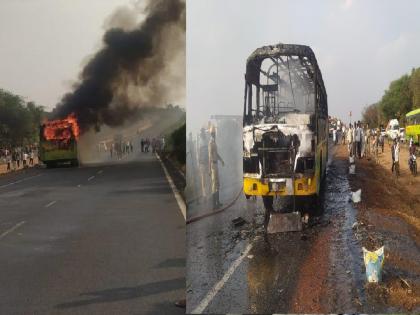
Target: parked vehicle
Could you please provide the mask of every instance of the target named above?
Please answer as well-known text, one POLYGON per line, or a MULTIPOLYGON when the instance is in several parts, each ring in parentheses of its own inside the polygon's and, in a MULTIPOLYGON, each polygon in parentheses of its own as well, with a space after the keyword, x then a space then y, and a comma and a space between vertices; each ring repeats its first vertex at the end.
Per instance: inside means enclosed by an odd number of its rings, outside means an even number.
POLYGON ((400 133, 399 129, 400 129, 399 123, 397 119, 391 119, 388 124, 386 130, 387 137, 393 140, 399 137, 400 133))
POLYGON ((399 131, 399 135, 400 141, 404 143, 406 142, 405 133, 405 128, 400 128, 399 131))
POLYGON ((415 110, 414 110, 406 114, 406 120, 407 122, 406 127, 406 131, 405 135, 407 140, 411 138, 412 137, 415 143, 420 144, 420 108, 415 110))

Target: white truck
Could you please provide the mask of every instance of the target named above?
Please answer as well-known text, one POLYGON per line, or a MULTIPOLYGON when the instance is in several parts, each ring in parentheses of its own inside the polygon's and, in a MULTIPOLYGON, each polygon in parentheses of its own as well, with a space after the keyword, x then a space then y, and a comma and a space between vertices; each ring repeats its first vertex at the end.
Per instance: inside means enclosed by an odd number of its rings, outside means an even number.
POLYGON ((391 119, 388 124, 386 130, 387 137, 393 140, 400 136, 400 130, 399 123, 397 119, 391 119))

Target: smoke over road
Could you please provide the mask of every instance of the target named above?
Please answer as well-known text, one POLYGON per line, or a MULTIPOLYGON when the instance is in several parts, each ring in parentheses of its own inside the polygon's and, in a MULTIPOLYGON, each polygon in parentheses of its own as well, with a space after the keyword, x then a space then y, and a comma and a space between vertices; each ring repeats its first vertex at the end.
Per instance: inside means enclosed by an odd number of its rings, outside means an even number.
POLYGON ((120 126, 129 120, 137 118, 141 108, 162 105, 168 102, 183 102, 185 97, 185 2, 181 0, 150 0, 143 10, 138 5, 132 10, 117 10, 108 22, 110 25, 103 38, 103 46, 88 62, 80 74, 80 80, 74 87, 73 91, 65 95, 53 111, 54 118, 64 118, 73 112, 77 118, 82 133, 94 127, 98 129, 103 124, 113 127, 120 126), (141 15, 140 9, 145 17, 141 22, 136 25, 134 15, 141 15))

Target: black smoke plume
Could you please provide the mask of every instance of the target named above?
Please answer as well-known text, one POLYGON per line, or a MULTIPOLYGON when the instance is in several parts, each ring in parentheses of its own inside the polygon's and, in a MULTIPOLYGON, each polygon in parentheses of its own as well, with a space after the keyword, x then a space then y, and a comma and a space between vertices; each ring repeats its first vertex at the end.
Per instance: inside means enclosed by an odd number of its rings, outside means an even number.
POLYGON ((177 56, 185 59, 185 2, 181 0, 150 0, 144 10, 145 17, 139 25, 133 29, 112 28, 107 31, 103 38, 103 48, 96 53, 85 66, 80 75, 80 81, 75 85, 74 90, 63 97, 52 113, 55 118, 63 118, 72 113, 76 115, 82 132, 94 127, 98 129, 100 125, 119 126, 137 114, 142 107, 161 105, 168 100, 170 90, 177 89, 185 89, 185 69, 179 69, 181 80, 175 80, 169 84, 165 77, 177 56))

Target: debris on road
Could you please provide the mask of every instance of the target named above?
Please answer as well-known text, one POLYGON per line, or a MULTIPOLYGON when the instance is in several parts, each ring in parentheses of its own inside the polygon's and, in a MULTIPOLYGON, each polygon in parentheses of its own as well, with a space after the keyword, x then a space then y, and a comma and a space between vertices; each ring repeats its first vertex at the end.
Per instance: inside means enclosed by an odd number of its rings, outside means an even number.
POLYGON ((359 203, 361 200, 361 189, 357 190, 356 192, 352 192, 351 195, 351 199, 353 202, 354 203, 359 203))
POLYGON ((375 251, 370 251, 368 250, 364 247, 362 248, 363 252, 364 261, 366 269, 366 275, 368 282, 370 282, 377 283, 381 281, 382 277, 382 269, 384 262, 384 246, 383 246, 375 251))
POLYGON ((245 224, 246 223, 248 222, 241 217, 238 217, 234 219, 233 218, 232 222, 235 227, 239 227, 245 224))

